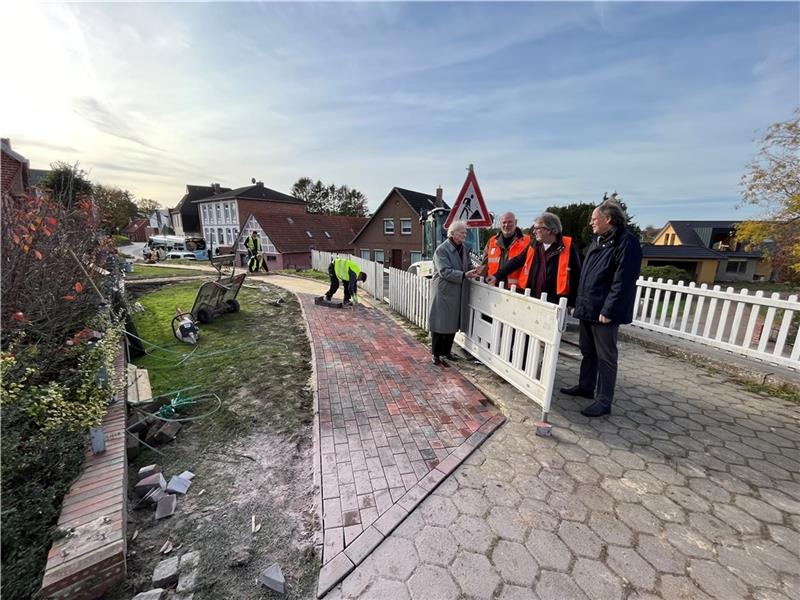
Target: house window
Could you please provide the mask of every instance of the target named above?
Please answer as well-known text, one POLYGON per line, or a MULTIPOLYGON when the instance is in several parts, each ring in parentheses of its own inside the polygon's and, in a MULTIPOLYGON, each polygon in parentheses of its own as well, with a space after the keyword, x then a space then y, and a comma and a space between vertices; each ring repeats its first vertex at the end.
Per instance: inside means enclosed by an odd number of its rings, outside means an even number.
POLYGON ((209 239, 212 245, 216 245, 216 241, 214 229, 210 229, 210 234, 209 239))
POLYGON ((224 206, 224 212, 225 222, 229 222, 230 220, 230 216, 229 207, 228 203, 224 203, 223 208, 224 206))
POLYGON ((324 234, 326 237, 326 238, 331 239, 331 236, 328 231, 325 231, 324 234))
POLYGON ((370 250, 368 249, 361 249, 360 254, 361 258, 365 260, 370 260, 370 250))
POLYGON ((382 250, 375 250, 374 253, 375 258, 375 262, 382 263, 384 263, 384 251, 382 250))
POLYGON ((226 244, 228 245, 232 245, 233 243, 233 239, 231 236, 231 230, 230 228, 226 228, 226 244))
MULTIPOLYGON (((218 243, 219 245, 223 245, 225 243, 224 234, 223 228, 219 227, 217 230, 217 235, 218 243)), ((219 211, 219 206, 217 208, 219 211)))
POLYGON ((203 222, 206 223, 208 222, 208 218, 207 207, 206 205, 203 205, 202 208, 203 222))
POLYGON ((728 260, 726 267, 726 273, 737 274, 745 273, 746 269, 747 261, 732 261, 728 260))
POLYGON ((384 234, 394 234, 395 230, 394 225, 394 220, 392 219, 385 219, 383 220, 384 224, 384 234))
POLYGON ((411 251, 410 254, 410 261, 412 264, 416 262, 418 262, 422 260, 422 252, 420 251, 411 251))
POLYGON ((206 241, 210 240, 211 236, 210 237, 210 232, 209 228, 204 228, 204 237, 206 241))
POLYGON ((313 239, 313 235, 310 231, 306 230, 306 233, 308 237, 313 239))
POLYGON ((411 219, 400 219, 401 233, 403 235, 410 235, 412 232, 412 226, 411 219))
POLYGON ((232 203, 230 204, 231 216, 231 221, 234 222, 238 222, 237 211, 236 203, 232 203))
POLYGON ((218 202, 215 206, 216 212, 216 222, 218 223, 222 222, 221 211, 220 203, 219 205, 218 202))
POLYGON ((233 241, 235 242, 239 235, 239 231, 238 228, 233 228, 233 241))

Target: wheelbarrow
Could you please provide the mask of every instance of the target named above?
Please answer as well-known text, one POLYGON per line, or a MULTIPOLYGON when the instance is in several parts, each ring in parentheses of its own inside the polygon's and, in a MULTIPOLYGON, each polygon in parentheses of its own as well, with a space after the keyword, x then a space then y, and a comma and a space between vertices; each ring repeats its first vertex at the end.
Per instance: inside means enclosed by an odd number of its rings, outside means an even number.
MULTIPOLYGON (((183 313, 179 308, 172 322, 172 328, 176 338, 187 343, 196 343, 197 333, 194 323, 208 324, 212 322, 214 318, 222 314, 239 312, 240 307, 237 296, 246 278, 246 272, 237 275, 235 271, 235 254, 225 255, 215 255, 209 245, 209 260, 217 271, 217 280, 204 282, 199 289, 190 313, 183 313)), ((233 246, 234 250, 238 247, 240 233, 233 246)))

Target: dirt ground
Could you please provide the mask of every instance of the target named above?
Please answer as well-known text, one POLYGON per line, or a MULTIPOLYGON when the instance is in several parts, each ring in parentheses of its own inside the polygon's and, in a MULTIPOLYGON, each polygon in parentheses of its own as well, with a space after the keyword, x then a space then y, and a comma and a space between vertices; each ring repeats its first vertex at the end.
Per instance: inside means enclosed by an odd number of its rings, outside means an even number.
MULTIPOLYGON (((209 417, 184 424, 175 441, 157 448, 163 455, 145 449, 129 465, 128 578, 107 599, 124 600, 150 588, 154 568, 160 560, 194 550, 201 552, 200 575, 193 599, 312 598, 319 566, 313 547, 315 530, 319 529, 313 508, 312 407, 310 350, 299 305, 292 293, 257 281, 240 293, 241 312, 222 316, 201 330, 200 352, 212 353, 231 348, 235 351, 188 361, 175 368, 160 368, 153 356, 136 361, 151 369, 155 394, 199 382, 204 390, 217 392, 224 403, 222 409, 209 417), (166 479, 187 469, 197 474, 186 496, 179 498, 175 515, 156 522, 152 509, 134 510, 136 474, 140 466, 153 463, 161 464, 166 479), (287 594, 280 596, 257 584, 258 574, 277 561, 287 581, 287 594), (167 556, 158 552, 168 540, 175 547, 167 556), (253 516, 261 530, 252 533, 253 516)), ((140 336, 151 341, 166 324, 152 324, 161 303, 189 303, 197 285, 165 286, 137 298, 149 312, 137 317, 140 336)), ((197 407, 195 416, 208 409, 197 407)))

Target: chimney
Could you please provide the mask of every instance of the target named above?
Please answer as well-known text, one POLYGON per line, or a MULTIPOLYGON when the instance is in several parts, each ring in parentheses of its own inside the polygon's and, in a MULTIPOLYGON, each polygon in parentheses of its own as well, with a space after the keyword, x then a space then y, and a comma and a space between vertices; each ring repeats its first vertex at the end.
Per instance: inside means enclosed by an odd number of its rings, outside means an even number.
POLYGON ((439 208, 444 206, 443 195, 443 190, 441 186, 439 186, 436 190, 436 194, 435 207, 439 208))
POLYGON ((257 187, 262 188, 264 187, 263 181, 257 181, 256 184, 257 187))
POLYGON ((212 183, 211 186, 214 194, 216 194, 220 192, 220 184, 218 183, 212 183))

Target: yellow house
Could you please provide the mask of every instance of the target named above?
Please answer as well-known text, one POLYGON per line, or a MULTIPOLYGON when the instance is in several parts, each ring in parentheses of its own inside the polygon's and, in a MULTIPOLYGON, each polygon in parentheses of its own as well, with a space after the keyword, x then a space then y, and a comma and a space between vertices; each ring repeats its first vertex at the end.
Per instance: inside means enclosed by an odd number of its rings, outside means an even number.
POLYGON ((694 221, 674 220, 666 223, 651 244, 642 246, 642 266, 673 266, 686 270, 692 277, 694 282, 712 284, 718 281, 748 281, 769 278, 771 273, 759 251, 751 252, 745 251, 740 243, 735 241, 735 228, 739 221, 694 221))

